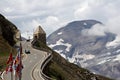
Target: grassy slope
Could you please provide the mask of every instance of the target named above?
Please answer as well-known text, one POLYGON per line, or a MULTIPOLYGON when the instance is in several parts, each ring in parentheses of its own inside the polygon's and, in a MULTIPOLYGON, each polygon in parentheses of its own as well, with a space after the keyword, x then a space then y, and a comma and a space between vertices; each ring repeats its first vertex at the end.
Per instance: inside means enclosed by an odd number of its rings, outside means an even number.
POLYGON ((15 49, 12 47, 16 42, 14 39, 14 34, 16 33, 17 29, 17 27, 3 16, 3 15, 0 14, 0 71, 1 71, 5 68, 7 59, 11 51, 14 55, 16 53, 15 49))
POLYGON ((50 49, 50 48, 39 42, 35 42, 37 43, 35 45, 41 49, 43 50, 44 48, 48 50, 51 50, 52 52, 53 58, 49 63, 44 70, 45 74, 46 74, 51 77, 55 79, 56 80, 94 80, 91 78, 96 78, 96 80, 111 80, 111 79, 101 76, 90 73, 89 71, 83 68, 81 68, 74 64, 70 63, 63 58, 57 53, 50 49))
POLYGON ((15 49, 14 49, 9 45, 7 41, 4 40, 2 36, 0 36, 0 71, 3 71, 5 69, 6 63, 7 60, 11 51, 12 51, 13 55, 14 54, 16 53, 15 49))

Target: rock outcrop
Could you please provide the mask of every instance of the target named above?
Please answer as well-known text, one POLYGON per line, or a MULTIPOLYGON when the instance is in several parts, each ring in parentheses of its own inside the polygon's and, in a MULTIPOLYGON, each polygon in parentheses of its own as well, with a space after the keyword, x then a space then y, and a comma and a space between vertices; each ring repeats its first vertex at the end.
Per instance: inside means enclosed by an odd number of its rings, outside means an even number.
POLYGON ((8 42, 12 47, 14 45, 16 41, 16 37, 15 36, 18 31, 19 31, 15 25, 9 21, 2 15, 0 13, 0 33, 7 42, 8 40, 8 42))
POLYGON ((16 52, 14 48, 13 47, 16 42, 18 39, 17 38, 19 37, 16 37, 16 33, 17 35, 19 31, 15 25, 8 20, 2 15, 0 13, 0 71, 4 69, 6 64, 6 61, 10 53, 11 53, 15 54, 16 52))

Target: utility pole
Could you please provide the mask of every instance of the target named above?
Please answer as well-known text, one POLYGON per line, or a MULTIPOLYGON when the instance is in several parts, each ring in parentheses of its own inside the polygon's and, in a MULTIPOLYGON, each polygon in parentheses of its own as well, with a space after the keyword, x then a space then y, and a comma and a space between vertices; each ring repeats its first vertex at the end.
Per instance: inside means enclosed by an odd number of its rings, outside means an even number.
MULTIPOLYGON (((11 80, 13 80, 13 57, 12 55, 12 60, 10 64, 10 68, 11 74, 11 80)), ((11 49, 11 54, 12 52, 12 47, 11 49)))
POLYGON ((19 70, 19 80, 21 80, 22 75, 21 77, 22 73, 22 70, 21 72, 22 68, 21 70, 22 66, 21 60, 22 62, 21 58, 22 50, 22 45, 20 41, 20 57, 19 70))
POLYGON ((15 71, 15 80, 17 80, 17 75, 15 71))
POLYGON ((21 76, 22 78, 21 74, 22 76, 22 62, 21 58, 22 50, 22 44, 20 40, 20 56, 19 69, 19 80, 21 80, 21 76))
MULTIPOLYGON (((13 69, 11 72, 11 80, 13 80, 13 69)), ((12 67, 12 66, 11 65, 11 67, 12 67)))

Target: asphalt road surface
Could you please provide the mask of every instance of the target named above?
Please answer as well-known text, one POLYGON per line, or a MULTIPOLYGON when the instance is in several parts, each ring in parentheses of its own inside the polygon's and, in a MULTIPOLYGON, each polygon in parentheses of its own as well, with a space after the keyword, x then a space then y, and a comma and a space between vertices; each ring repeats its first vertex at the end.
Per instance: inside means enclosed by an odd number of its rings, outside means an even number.
MULTIPOLYGON (((40 67, 42 63, 45 59, 45 57, 47 54, 47 53, 43 51, 37 50, 31 47, 31 42, 23 41, 22 40, 23 51, 24 57, 22 61, 23 65, 24 69, 23 67, 22 73, 22 77, 21 80, 44 80, 41 76, 40 71, 40 67), (26 54, 25 51, 25 49, 29 49, 30 50, 30 54, 26 54)), ((10 74, 11 73, 5 74, 4 72, 3 76, 4 80, 10 80, 11 79, 10 74)), ((15 80, 14 76, 13 79, 14 80, 15 80)))

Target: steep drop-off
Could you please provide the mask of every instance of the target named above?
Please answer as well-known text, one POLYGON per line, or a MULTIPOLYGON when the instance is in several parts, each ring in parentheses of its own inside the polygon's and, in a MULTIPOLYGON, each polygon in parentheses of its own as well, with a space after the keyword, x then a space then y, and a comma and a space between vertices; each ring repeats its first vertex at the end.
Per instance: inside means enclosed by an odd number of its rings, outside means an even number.
POLYGON ((57 53, 48 47, 44 44, 39 41, 36 41, 34 44, 35 46, 42 50, 49 51, 51 51, 53 56, 52 60, 51 60, 45 68, 44 71, 45 74, 52 78, 54 79, 52 80, 113 80, 99 75, 94 74, 89 71, 74 64, 69 62, 62 57, 57 53))

